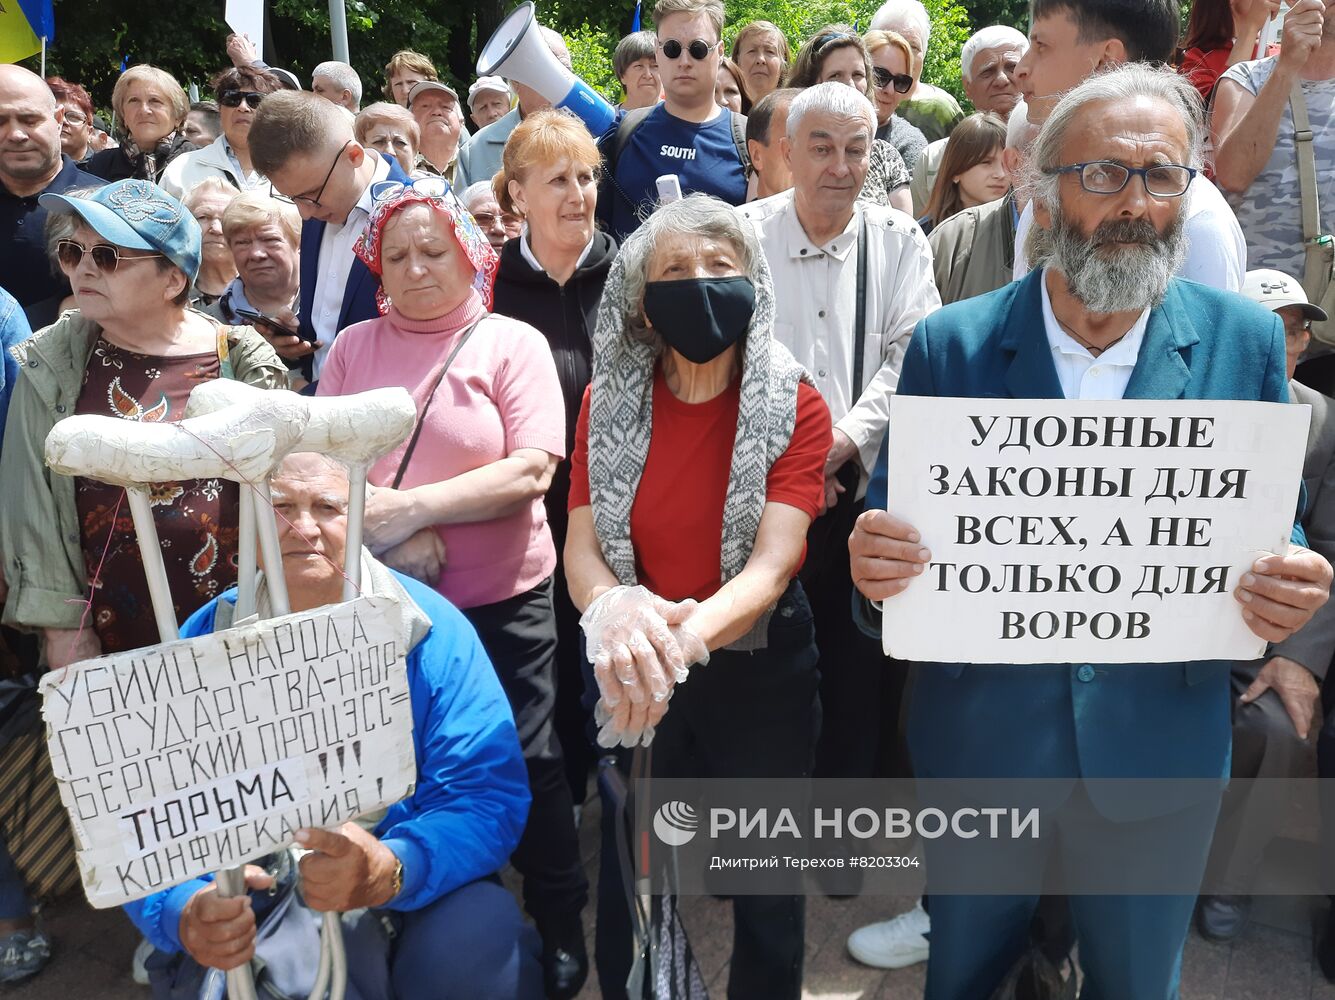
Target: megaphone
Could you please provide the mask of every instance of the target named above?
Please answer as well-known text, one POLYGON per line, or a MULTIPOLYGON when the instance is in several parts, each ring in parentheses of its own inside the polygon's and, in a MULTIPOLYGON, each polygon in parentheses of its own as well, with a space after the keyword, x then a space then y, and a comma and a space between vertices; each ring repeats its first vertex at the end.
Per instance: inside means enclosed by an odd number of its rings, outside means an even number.
POLYGON ((534 2, 526 0, 503 20, 481 51, 476 68, 480 76, 498 75, 531 87, 558 108, 567 109, 582 119, 595 138, 601 136, 615 121, 616 114, 611 105, 557 60, 543 39, 537 25, 534 2))

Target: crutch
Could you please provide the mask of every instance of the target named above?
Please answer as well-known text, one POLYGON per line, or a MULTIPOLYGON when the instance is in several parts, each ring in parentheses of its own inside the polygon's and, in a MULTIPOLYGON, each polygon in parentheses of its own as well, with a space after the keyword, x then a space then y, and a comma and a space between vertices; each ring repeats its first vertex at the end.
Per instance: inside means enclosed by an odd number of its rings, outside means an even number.
MULTIPOLYGON (((81 476, 125 487, 161 642, 177 641, 179 631, 152 512, 149 487, 157 482, 263 474, 271 465, 281 428, 263 425, 263 415, 250 407, 235 407, 175 423, 145 423, 98 415, 77 415, 62 421, 51 430, 45 444, 46 463, 53 471, 70 476, 81 476)), ((253 976, 248 964, 225 974, 230 1000, 257 1000, 253 976)), ((225 896, 244 892, 243 868, 218 873, 218 891, 225 896)))
MULTIPOLYGON (((214 380, 195 387, 187 404, 186 414, 216 412, 228 406, 247 405, 280 396, 303 413, 297 422, 303 431, 294 442, 275 453, 274 467, 290 452, 316 452, 339 459, 349 467, 349 511, 344 567, 343 600, 353 600, 359 589, 367 472, 372 461, 406 439, 416 418, 416 408, 405 388, 388 388, 339 397, 306 397, 284 390, 262 390, 234 380, 214 380)), ((317 975, 310 998, 320 1000, 328 989, 331 1000, 343 1000, 346 990, 347 967, 338 914, 325 913, 317 975)), ((264 553, 265 574, 269 581, 275 615, 288 611, 285 585, 281 592, 273 587, 272 576, 282 577, 281 557, 277 551, 277 530, 272 511, 265 512, 251 493, 251 512, 259 521, 259 540, 263 547, 267 530, 271 532, 276 564, 264 553)), ((257 489, 271 506, 267 475, 257 489)), ((254 569, 253 534, 248 565, 254 569)), ((238 566, 246 565, 243 550, 238 566)))

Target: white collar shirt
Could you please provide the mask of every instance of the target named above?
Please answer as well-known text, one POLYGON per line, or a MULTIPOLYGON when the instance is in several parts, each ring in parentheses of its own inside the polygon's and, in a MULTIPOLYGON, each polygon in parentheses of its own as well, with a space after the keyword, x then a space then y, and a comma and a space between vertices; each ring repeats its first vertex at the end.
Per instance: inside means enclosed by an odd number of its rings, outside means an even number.
MULTIPOLYGON (((519 252, 524 261, 536 272, 546 274, 545 269, 537 259, 530 246, 530 237, 526 229, 519 240, 519 252)), ((592 249, 596 237, 591 237, 577 261, 576 268, 582 266, 592 249)))
POLYGON ((904 354, 916 324, 941 305, 934 279, 931 248, 918 225, 905 214, 887 207, 858 204, 846 228, 821 246, 810 241, 798 218, 792 190, 744 205, 738 211, 752 221, 769 264, 776 302, 775 336, 809 372, 830 409, 835 428, 846 434, 857 448, 863 471, 872 469, 888 425, 890 400, 897 386, 904 354), (859 215, 867 222, 867 256, 862 386, 853 386, 854 367, 859 215))
POLYGON ((314 377, 318 380, 323 363, 336 336, 347 284, 354 260, 353 246, 368 222, 373 200, 371 192, 374 185, 386 179, 390 171, 389 163, 373 150, 367 149, 367 155, 375 157, 375 170, 372 178, 342 225, 327 224, 320 244, 315 289, 312 299, 311 323, 317 339, 322 345, 316 352, 313 359, 314 377))
POLYGON ((1046 336, 1063 394, 1066 399, 1097 400, 1123 400, 1143 342, 1150 313, 1147 307, 1124 336, 1097 357, 1062 329, 1054 314, 1044 276, 1040 280, 1043 319, 1046 336))

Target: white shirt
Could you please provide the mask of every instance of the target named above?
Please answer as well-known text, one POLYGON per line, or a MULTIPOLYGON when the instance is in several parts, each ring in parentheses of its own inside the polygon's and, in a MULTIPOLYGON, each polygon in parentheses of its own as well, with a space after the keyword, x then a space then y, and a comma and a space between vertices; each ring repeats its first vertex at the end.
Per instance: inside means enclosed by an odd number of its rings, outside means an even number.
POLYGON ((1045 278, 1040 281, 1044 327, 1059 381, 1066 399, 1098 400, 1119 400, 1123 398, 1137 360, 1147 327, 1150 311, 1146 308, 1123 338, 1096 356, 1062 329, 1053 312, 1045 278))
MULTIPOLYGON (((535 272, 546 274, 545 269, 536 258, 529 244, 530 238, 526 228, 521 236, 519 246, 520 255, 535 272)), ((592 249, 596 236, 591 238, 579 257, 576 266, 577 270, 584 263, 592 249)))
POLYGON ((372 187, 389 176, 389 163, 375 151, 368 149, 367 154, 375 157, 375 173, 341 227, 327 223, 320 246, 315 290, 313 294, 311 323, 317 338, 324 345, 316 351, 313 360, 314 377, 318 380, 323 363, 338 332, 338 323, 348 280, 354 259, 352 247, 365 228, 372 208, 372 187))
MULTIPOLYGON (((1232 210, 1216 187, 1202 174, 1197 173, 1184 197, 1188 198, 1187 215, 1183 228, 1188 241, 1187 255, 1177 276, 1226 291, 1240 291, 1247 268, 1247 247, 1242 231, 1232 210)), ((1025 276, 1030 269, 1025 251, 1025 242, 1033 221, 1033 206, 1031 202, 1025 208, 1017 225, 1013 277, 1017 280, 1025 276)), ((1139 178, 1132 178, 1128 183, 1140 183, 1139 178)))
POLYGON ((776 303, 775 337, 807 368, 828 406, 836 426, 856 444, 863 470, 872 469, 888 424, 890 399, 898 383, 902 361, 913 329, 920 320, 941 306, 934 280, 931 249, 917 224, 905 214, 887 207, 859 204, 846 229, 820 247, 809 240, 798 219, 792 189, 737 209, 754 224, 772 274, 776 303), (859 213, 867 223, 866 326, 862 376, 865 388, 853 386, 853 356, 856 301, 859 213))

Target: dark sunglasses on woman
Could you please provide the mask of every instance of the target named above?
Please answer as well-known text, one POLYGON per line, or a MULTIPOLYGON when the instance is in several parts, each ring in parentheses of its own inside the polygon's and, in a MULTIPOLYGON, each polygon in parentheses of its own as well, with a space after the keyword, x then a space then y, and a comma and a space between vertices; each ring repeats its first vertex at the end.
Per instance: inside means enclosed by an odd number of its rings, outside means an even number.
POLYGON ((893 88, 897 93, 904 94, 911 89, 913 82, 912 76, 907 74, 895 74, 881 67, 873 67, 873 74, 874 85, 878 89, 883 89, 893 83, 893 88))
POLYGON ((688 46, 683 46, 681 42, 675 39, 669 39, 661 43, 664 54, 670 59, 678 59, 684 47, 694 61, 704 61, 715 46, 701 39, 696 39, 690 42, 688 46))
POLYGON ((62 267, 72 270, 78 267, 86 254, 91 255, 95 266, 101 272, 107 274, 114 273, 121 262, 133 263, 138 261, 153 260, 164 256, 161 252, 138 256, 120 255, 116 247, 109 244, 99 244, 85 248, 74 240, 59 240, 56 246, 57 257, 62 267))
POLYGON ((222 93, 219 97, 219 105, 231 108, 237 108, 244 101, 251 110, 257 109, 265 95, 257 92, 244 92, 237 90, 229 90, 222 93))

